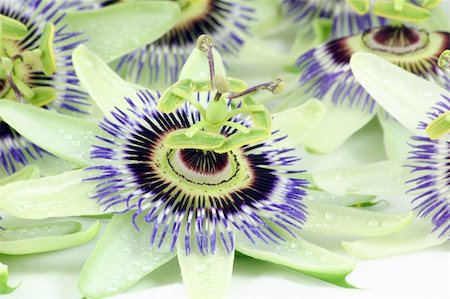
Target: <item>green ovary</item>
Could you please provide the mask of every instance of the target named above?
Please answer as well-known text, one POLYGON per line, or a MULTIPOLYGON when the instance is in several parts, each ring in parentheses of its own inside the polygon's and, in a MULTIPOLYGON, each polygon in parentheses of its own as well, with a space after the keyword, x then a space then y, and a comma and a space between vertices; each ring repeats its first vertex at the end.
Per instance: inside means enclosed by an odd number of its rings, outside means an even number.
POLYGON ((0 14, 0 98, 18 101, 32 104, 36 106, 43 106, 52 102, 56 97, 56 92, 52 87, 35 86, 30 82, 32 75, 42 73, 48 76, 53 74, 56 67, 56 63, 53 51, 54 26, 50 23, 45 24, 44 29, 37 48, 33 49, 26 49, 22 48, 21 41, 25 39, 28 35, 28 30, 24 24, 6 16, 0 14))

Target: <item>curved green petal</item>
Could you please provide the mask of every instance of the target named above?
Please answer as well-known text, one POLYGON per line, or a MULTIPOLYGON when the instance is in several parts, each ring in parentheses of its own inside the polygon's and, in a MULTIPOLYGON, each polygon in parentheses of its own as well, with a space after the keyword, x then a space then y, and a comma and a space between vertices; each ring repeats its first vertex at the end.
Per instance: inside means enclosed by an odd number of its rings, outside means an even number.
POLYGON ((273 128, 276 130, 280 129, 280 134, 287 134, 288 137, 279 143, 283 146, 296 146, 302 143, 312 132, 316 126, 320 123, 324 116, 324 107, 322 102, 316 99, 312 99, 305 102, 305 103, 294 108, 289 109, 273 114, 273 128))
POLYGON ((412 212, 394 215, 385 214, 354 208, 316 202, 307 200, 305 203, 307 207, 308 215, 304 230, 307 231, 329 234, 342 234, 360 236, 379 236, 388 235, 400 230, 410 223, 414 217, 412 212))
POLYGON ((169 245, 164 243, 160 249, 150 244, 150 239, 152 226, 140 218, 136 219, 140 229, 139 233, 132 224, 131 218, 134 213, 129 213, 114 216, 82 269, 78 284, 81 293, 88 298, 102 298, 116 294, 130 287, 146 275, 175 257, 175 253, 171 252, 169 245))
POLYGON ((418 220, 403 230, 394 234, 388 236, 371 238, 350 242, 342 242, 342 246, 346 251, 352 255, 363 258, 374 258, 405 253, 423 249, 440 245, 446 242, 447 238, 439 238, 437 234, 431 233, 432 229, 432 226, 422 221, 418 220))
POLYGON ((102 9, 68 13, 64 19, 70 32, 83 32, 82 38, 87 40, 85 43, 92 51, 96 53, 106 61, 109 62, 126 54, 137 48, 141 47, 156 40, 173 27, 178 21, 180 14, 179 6, 175 3, 167 1, 138 1, 136 2, 122 3, 106 7, 102 9))
POLYGON ((307 200, 316 202, 332 204, 336 205, 349 206, 361 204, 369 202, 376 198, 374 196, 362 195, 353 195, 339 196, 329 193, 317 190, 307 190, 307 200))
POLYGON ((0 179, 0 186, 3 186, 13 182, 25 180, 34 179, 38 178, 40 176, 40 172, 38 167, 34 165, 28 165, 10 176, 6 177, 7 178, 0 179))
POLYGON ((45 237, 50 236, 58 236, 80 232, 82 229, 81 223, 73 221, 69 221, 65 222, 49 223, 35 225, 31 225, 18 227, 8 227, 4 230, 2 232, 0 236, 0 242, 30 239, 45 237))
POLYGON ((234 251, 229 255, 223 247, 218 245, 214 254, 208 253, 202 255, 198 250, 196 246, 191 247, 191 251, 188 256, 185 253, 184 242, 178 242, 177 247, 178 255, 178 259, 184 284, 189 298, 196 299, 216 299, 225 298, 231 281, 234 258, 234 251))
POLYGON ((344 196, 352 194, 367 195, 403 195, 409 188, 405 182, 409 180, 413 177, 409 168, 403 166, 408 163, 404 161, 382 161, 353 168, 339 169, 334 169, 313 174, 312 177, 317 187, 327 192, 341 196, 344 196))
POLYGON ((0 118, 7 123, 23 136, 37 145, 58 157, 75 164, 79 166, 86 166, 90 164, 90 153, 91 145, 96 142, 96 135, 103 135, 102 131, 98 128, 97 124, 75 118, 44 109, 8 100, 2 100, 0 103, 0 118))
POLYGON ((427 113, 434 104, 441 100, 441 95, 446 95, 450 98, 450 92, 429 81, 421 78, 373 54, 360 52, 353 55, 350 61, 352 71, 357 80, 377 102, 391 115, 412 132, 417 132, 418 122, 428 119, 427 113))
POLYGON ((28 229, 32 234, 25 239, 16 239, 4 240, 0 239, 0 254, 17 255, 39 253, 65 249, 81 245, 86 243, 93 239, 97 235, 100 230, 100 224, 98 221, 85 231, 76 231, 80 228, 72 222, 54 223, 43 226, 35 226, 31 228, 14 228, 11 230, 17 230, 18 234, 22 230, 28 229), (69 233, 62 235, 52 235, 52 233, 60 234, 66 230, 69 233), (63 228, 63 226, 67 226, 67 228, 63 228))
MULTIPOLYGON (((124 98, 136 98, 136 89, 122 79, 98 56, 94 53, 90 51, 84 46, 80 45, 74 50, 73 57, 73 64, 77 75, 83 87, 87 90, 89 94, 102 111, 104 115, 109 116, 111 111, 113 111, 115 107, 122 109, 127 109, 129 105, 124 98)), ((136 100, 133 102, 139 105, 140 101, 136 100)))
POLYGON ((0 263, 0 295, 3 295, 8 294, 14 291, 17 287, 9 287, 8 284, 8 266, 4 265, 5 264, 0 263))
POLYGON ((64 172, 63 174, 26 181, 19 181, 0 187, 0 209, 4 210, 16 217, 26 219, 43 219, 51 217, 64 217, 86 215, 93 215, 102 214, 102 208, 98 206, 95 200, 89 198, 89 195, 94 191, 96 183, 88 182, 83 182, 86 173, 82 170, 64 172))
POLYGON ((238 234, 236 240, 236 249, 240 252, 248 256, 258 259, 282 265, 299 271, 316 278, 344 287, 353 287, 346 282, 345 277, 355 268, 355 262, 349 258, 334 254, 299 237, 295 238, 283 235, 288 240, 277 245, 271 243, 268 244, 260 242, 256 245, 241 234, 238 234))
POLYGON ((326 99, 323 103, 325 109, 322 121, 314 128, 309 136, 305 139, 304 144, 305 148, 312 153, 325 154, 329 153, 335 150, 339 147, 356 132, 368 123, 373 118, 373 114, 363 111, 359 111, 342 105, 337 106, 326 99))
POLYGON ((401 124, 395 120, 390 117, 386 116, 386 112, 379 112, 378 119, 380 123, 383 130, 383 136, 385 151, 388 159, 393 160, 406 160, 408 156, 408 152, 410 151, 410 147, 408 144, 412 135, 411 131, 410 131, 401 124))

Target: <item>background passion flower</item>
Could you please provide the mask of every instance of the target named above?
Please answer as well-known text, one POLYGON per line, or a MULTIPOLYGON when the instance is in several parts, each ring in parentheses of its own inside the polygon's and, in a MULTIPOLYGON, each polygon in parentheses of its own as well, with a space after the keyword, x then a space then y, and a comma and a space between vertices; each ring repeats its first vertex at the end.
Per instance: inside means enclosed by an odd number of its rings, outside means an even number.
MULTIPOLYGON (((213 37, 217 44, 217 48, 224 57, 237 57, 246 40, 251 35, 250 27, 256 20, 257 15, 252 1, 240 0, 178 0, 174 1, 181 8, 181 16, 173 27, 161 37, 153 42, 122 57, 117 63, 116 70, 128 80, 139 84, 153 86, 157 84, 164 87, 178 80, 179 73, 191 51, 195 46, 196 38, 202 34, 207 34, 213 37)), ((80 9, 95 9, 121 3, 122 1, 96 0, 80 3, 80 9)), ((79 4, 75 0, 73 4, 79 4)))
MULTIPOLYGON (((65 113, 84 113, 88 102, 88 96, 80 87, 74 71, 70 55, 72 50, 82 42, 81 33, 68 31, 64 22, 64 14, 60 11, 63 3, 54 1, 48 3, 40 0, 28 0, 24 1, 0 1, 0 19, 3 25, 1 29, 2 35, 0 55, 1 59, 0 70, 0 98, 8 100, 19 101, 65 113)), ((31 160, 41 158, 46 152, 22 137, 5 123, 0 120, 0 164, 7 174, 11 174, 31 160)))
POLYGON ((379 109, 372 97, 367 92, 356 80, 350 68, 350 59, 354 53, 358 51, 372 53, 380 56, 414 74, 436 83, 446 88, 450 88, 450 76, 448 72, 439 68, 437 62, 440 54, 448 45, 450 41, 450 32, 432 32, 403 25, 390 25, 367 30, 360 34, 329 41, 310 50, 298 58, 296 65, 300 71, 298 82, 302 88, 295 91, 277 109, 282 109, 296 102, 302 93, 308 97, 313 96, 323 100, 327 107, 328 115, 318 127, 310 139, 305 141, 305 146, 311 151, 324 154, 333 151, 343 144, 348 138, 372 119, 375 114, 379 113, 379 119, 385 133, 385 145, 388 156, 392 159, 400 159, 404 158, 406 140, 410 137, 385 111, 379 109))

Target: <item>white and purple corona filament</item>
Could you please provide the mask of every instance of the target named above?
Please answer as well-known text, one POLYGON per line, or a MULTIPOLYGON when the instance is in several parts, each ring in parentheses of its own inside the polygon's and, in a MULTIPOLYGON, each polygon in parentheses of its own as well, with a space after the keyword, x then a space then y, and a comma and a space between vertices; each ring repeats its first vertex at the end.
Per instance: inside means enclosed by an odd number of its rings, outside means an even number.
POLYGON ((283 0, 282 4, 284 14, 294 22, 299 25, 300 30, 307 27, 312 32, 313 28, 311 25, 315 19, 319 19, 330 20, 331 29, 330 38, 338 38, 359 33, 365 30, 384 25, 388 24, 385 18, 375 16, 370 13, 368 13, 361 15, 354 11, 348 3, 344 0, 283 0))
MULTIPOLYGON (((409 156, 411 163, 412 172, 416 174, 416 177, 407 183, 413 186, 409 192, 419 193, 413 200, 418 216, 430 219, 434 227, 434 231, 438 232, 441 237, 450 238, 450 138, 448 134, 439 139, 433 140, 427 137, 419 136, 413 136, 410 145, 412 149, 409 156)), ((450 110, 450 98, 442 96, 442 100, 435 105, 429 115, 431 121, 450 110)), ((427 123, 421 121, 419 128, 425 130, 427 123)))
POLYGON ((375 103, 371 97, 355 79, 350 68, 350 58, 357 51, 373 53, 399 66, 408 71, 446 88, 450 90, 450 74, 446 71, 439 68, 437 64, 440 53, 447 48, 450 42, 450 32, 428 32, 424 30, 401 26, 387 26, 370 29, 360 34, 333 40, 325 43, 307 52, 297 59, 296 65, 300 70, 299 84, 306 88, 306 92, 310 95, 321 99, 326 98, 335 104, 372 113, 376 112, 375 103))
MULTIPOLYGON (((138 96, 142 102, 141 109, 128 99, 129 110, 116 109, 110 118, 105 118, 99 126, 110 135, 111 139, 100 138, 100 145, 94 145, 90 156, 96 161, 96 166, 89 168, 89 180, 98 182, 93 198, 108 211, 123 212, 134 211, 133 222, 138 230, 135 218, 142 217, 153 228, 149 240, 155 246, 160 246, 167 240, 173 249, 177 242, 183 242, 187 254, 195 245, 201 253, 214 252, 220 242, 229 253, 234 249, 233 233, 244 233, 251 241, 276 242, 283 240, 277 232, 278 228, 293 233, 293 229, 301 228, 306 216, 305 208, 302 202, 307 184, 305 180, 292 177, 299 172, 294 164, 300 158, 289 154, 292 149, 282 149, 275 147, 284 137, 271 138, 263 142, 247 145, 224 153, 186 148, 175 149, 167 147, 164 141, 168 134, 177 130, 190 128, 200 120, 200 113, 189 103, 185 103, 172 113, 162 113, 156 108, 159 95, 146 91, 140 91, 138 96)), ((251 126, 252 119, 235 117, 231 120, 247 127, 251 126)), ((226 137, 236 133, 236 129, 224 126, 219 133, 226 137)), ((210 99, 209 92, 203 92, 197 98, 206 97, 210 99)))
MULTIPOLYGON (((23 31, 23 36, 12 36, 7 30, 3 28, 1 56, 0 96, 4 99, 13 100, 42 107, 64 113, 84 113, 88 104, 88 95, 81 90, 72 65, 71 52, 76 46, 82 42, 81 33, 77 32, 68 32, 64 23, 65 14, 61 11, 66 1, 18 0, 0 0, 0 16, 6 20, 17 21, 15 26, 23 31), (51 66, 46 68, 52 59, 51 66)), ((0 164, 8 174, 14 173, 20 166, 27 164, 30 160, 41 157, 44 153, 41 149, 27 141, 5 123, 0 121, 0 164)))

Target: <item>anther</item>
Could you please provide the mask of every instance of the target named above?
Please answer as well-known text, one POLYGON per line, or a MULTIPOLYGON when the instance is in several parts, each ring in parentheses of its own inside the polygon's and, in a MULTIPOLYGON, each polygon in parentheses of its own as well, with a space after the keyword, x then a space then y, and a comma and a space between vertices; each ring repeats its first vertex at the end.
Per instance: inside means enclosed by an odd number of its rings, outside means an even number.
POLYGON ((450 50, 448 49, 444 51, 443 51, 438 60, 438 66, 442 69, 450 71, 450 50))

